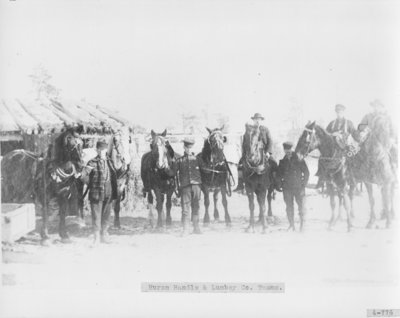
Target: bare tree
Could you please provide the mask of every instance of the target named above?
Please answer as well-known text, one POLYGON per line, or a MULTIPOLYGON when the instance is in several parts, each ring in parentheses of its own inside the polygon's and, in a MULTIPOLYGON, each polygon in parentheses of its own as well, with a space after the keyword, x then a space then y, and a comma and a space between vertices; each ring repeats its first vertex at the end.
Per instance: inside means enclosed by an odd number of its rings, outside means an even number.
POLYGON ((36 91, 37 97, 38 100, 44 97, 51 99, 58 100, 61 90, 54 86, 51 82, 52 76, 48 72, 43 66, 44 65, 39 65, 34 69, 33 74, 29 75, 32 81, 34 87, 36 91))

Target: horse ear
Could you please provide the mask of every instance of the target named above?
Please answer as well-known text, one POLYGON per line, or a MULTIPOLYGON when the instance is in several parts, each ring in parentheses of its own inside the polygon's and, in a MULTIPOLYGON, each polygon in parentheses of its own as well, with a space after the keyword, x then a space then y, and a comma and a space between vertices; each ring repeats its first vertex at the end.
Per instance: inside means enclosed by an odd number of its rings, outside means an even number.
POLYGON ((314 128, 316 123, 315 119, 310 125, 311 128, 314 128))
POLYGON ((220 129, 220 131, 223 131, 225 125, 223 124, 220 129))
POLYGON ((151 137, 154 139, 156 135, 157 134, 153 131, 155 130, 151 130, 151 137))
POLYGON ((161 135, 163 137, 165 137, 167 133, 167 132, 166 128, 161 135))
POLYGON ((209 133, 210 135, 212 132, 212 130, 207 127, 206 128, 206 129, 209 133))

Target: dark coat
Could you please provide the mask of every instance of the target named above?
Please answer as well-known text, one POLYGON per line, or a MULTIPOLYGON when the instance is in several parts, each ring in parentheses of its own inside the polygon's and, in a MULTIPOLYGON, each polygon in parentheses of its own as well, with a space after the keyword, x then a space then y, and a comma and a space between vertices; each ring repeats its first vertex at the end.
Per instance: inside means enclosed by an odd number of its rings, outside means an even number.
POLYGON ((191 185, 198 184, 198 185, 202 183, 200 169, 201 164, 199 159, 193 152, 189 155, 185 154, 177 159, 177 171, 179 182, 179 188, 181 189, 187 186, 191 185))
MULTIPOLYGON (((272 154, 272 142, 273 144, 272 138, 270 132, 268 128, 262 125, 259 126, 261 138, 263 142, 264 146, 264 151, 269 153, 272 154)), ((246 152, 244 145, 247 144, 251 143, 250 142, 249 140, 245 140, 249 138, 248 134, 245 133, 243 136, 242 149, 242 156, 244 156, 246 152)))
POLYGON ((346 137, 350 135, 354 138, 353 139, 357 140, 358 136, 357 132, 352 121, 344 118, 340 119, 336 119, 330 122, 326 129, 327 132, 331 134, 335 132, 339 132, 343 134, 345 138, 346 137))
POLYGON ((292 152, 290 159, 286 156, 281 160, 280 160, 278 168, 278 173, 282 186, 283 190, 298 190, 303 188, 307 185, 309 178, 309 171, 307 166, 304 160, 300 160, 296 154, 296 153, 292 152))

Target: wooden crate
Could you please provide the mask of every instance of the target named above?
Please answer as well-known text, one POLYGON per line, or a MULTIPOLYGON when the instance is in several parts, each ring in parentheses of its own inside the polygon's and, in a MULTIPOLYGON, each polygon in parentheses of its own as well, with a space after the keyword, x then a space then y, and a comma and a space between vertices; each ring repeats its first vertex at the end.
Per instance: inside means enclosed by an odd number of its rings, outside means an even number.
POLYGON ((2 231, 2 242, 12 242, 17 240, 31 231, 35 230, 35 208, 34 204, 22 204, 6 203, 1 205, 2 231))

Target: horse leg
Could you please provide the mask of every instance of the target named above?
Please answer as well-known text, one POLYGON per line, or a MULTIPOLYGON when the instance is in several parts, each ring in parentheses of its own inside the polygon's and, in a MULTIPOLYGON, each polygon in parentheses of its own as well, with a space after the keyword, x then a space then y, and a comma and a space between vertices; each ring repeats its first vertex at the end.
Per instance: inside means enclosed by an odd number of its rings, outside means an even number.
POLYGON ((205 214, 203 220, 204 225, 208 225, 210 223, 209 210, 210 201, 209 194, 209 189, 206 186, 202 187, 204 197, 205 214))
POLYGON ((350 206, 350 202, 349 197, 345 190, 341 193, 341 194, 343 202, 344 207, 346 212, 347 220, 348 232, 350 232, 352 228, 352 223, 351 219, 352 219, 351 215, 350 206))
POLYGON ((272 206, 271 201, 272 203, 272 198, 274 190, 273 186, 270 186, 268 189, 267 197, 268 207, 268 212, 267 214, 269 218, 272 218, 273 216, 272 210, 272 206))
MULTIPOLYGON (((41 201, 42 211, 42 220, 41 239, 41 245, 45 246, 49 245, 50 241, 50 237, 48 232, 49 214, 49 208, 48 203, 46 198, 47 194, 45 193, 46 189, 43 190, 44 194, 43 200, 39 200, 41 201)), ((47 185, 43 182, 44 183, 44 187, 43 188, 47 185)))
POLYGON ((157 228, 162 228, 163 226, 163 221, 162 214, 163 210, 164 196, 158 188, 155 192, 156 198, 156 207, 158 216, 157 223, 157 228))
POLYGON ((213 195, 214 209, 214 219, 215 221, 219 221, 219 217, 218 204, 218 196, 220 191, 219 188, 216 188, 214 191, 213 195))
POLYGON ((121 201, 120 199, 120 195, 118 195, 117 198, 114 203, 114 227, 118 229, 122 228, 121 227, 120 222, 120 205, 121 201))
POLYGON ((62 243, 68 243, 70 242, 68 232, 67 234, 66 222, 66 218, 68 203, 68 199, 62 197, 59 201, 59 219, 60 217, 59 224, 59 235, 61 238, 62 243))
POLYGON ((84 205, 83 190, 84 186, 83 182, 79 179, 77 179, 76 182, 77 193, 78 207, 78 212, 79 216, 83 221, 84 219, 84 205))
POLYGON ((228 209, 227 193, 227 189, 226 186, 224 186, 221 188, 222 202, 224 208, 225 216, 225 222, 227 226, 230 226, 231 224, 231 220, 228 209))
POLYGON ((391 214, 389 210, 389 203, 390 197, 389 199, 390 192, 390 188, 389 184, 386 184, 381 187, 382 198, 383 212, 386 216, 386 228, 390 228, 391 224, 391 214))
POLYGON ((329 229, 332 229, 335 224, 336 224, 337 218, 335 216, 336 204, 335 195, 332 191, 330 194, 330 200, 331 214, 331 218, 329 224, 329 229))
POLYGON ((171 198, 172 198, 173 191, 169 191, 166 195, 166 210, 167 214, 166 219, 166 225, 169 226, 172 224, 171 211, 172 206, 172 202, 171 198))
POLYGON ((371 229, 373 226, 376 220, 375 209, 375 202, 373 194, 373 187, 371 183, 365 183, 365 186, 367 190, 369 200, 370 208, 370 218, 366 228, 371 229))
POLYGON ((355 187, 354 185, 351 185, 349 191, 348 195, 349 199, 349 201, 350 207, 349 205, 350 210, 350 214, 351 218, 354 218, 355 216, 354 211, 354 207, 353 203, 355 187))
POLYGON ((392 221, 395 217, 394 200, 395 184, 393 181, 390 185, 390 195, 389 199, 390 209, 390 214, 392 219, 392 221))
POLYGON ((266 229, 265 212, 266 208, 265 204, 266 196, 266 190, 260 189, 262 190, 256 191, 256 194, 259 207, 259 212, 261 221, 262 231, 263 235, 265 233, 266 229))
POLYGON ((254 207, 255 209, 254 200, 254 194, 253 190, 249 191, 247 191, 248 189, 246 188, 246 192, 248 197, 250 213, 250 217, 249 224, 248 228, 246 230, 247 232, 251 230, 252 230, 253 233, 255 233, 254 222, 254 207))
POLYGON ((338 213, 334 223, 335 223, 335 225, 338 220, 342 220, 343 219, 342 217, 343 209, 344 205, 343 198, 341 195, 338 195, 338 213))
POLYGON ((149 214, 148 215, 149 223, 152 229, 154 226, 154 216, 153 212, 154 206, 154 197, 152 191, 149 191, 147 197, 148 202, 149 214))

